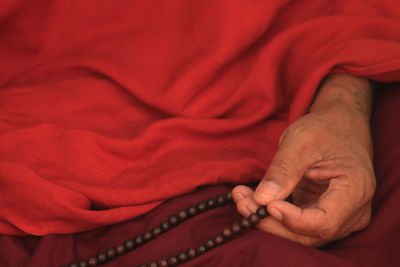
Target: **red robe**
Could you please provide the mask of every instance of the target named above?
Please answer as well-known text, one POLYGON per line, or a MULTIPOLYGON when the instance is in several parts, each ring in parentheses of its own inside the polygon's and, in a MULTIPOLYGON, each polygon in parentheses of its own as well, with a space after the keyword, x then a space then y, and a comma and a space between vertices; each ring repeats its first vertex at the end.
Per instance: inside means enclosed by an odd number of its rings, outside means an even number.
POLYGON ((199 1, 84 1, 56 0, 16 1, 0 2, 0 233, 15 235, 32 234, 73 233, 123 221, 142 215, 168 199, 194 190, 197 186, 224 183, 240 184, 257 181, 262 177, 276 150, 279 136, 288 125, 306 112, 322 79, 331 72, 345 72, 381 81, 400 81, 400 5, 398 1, 329 0, 199 1))

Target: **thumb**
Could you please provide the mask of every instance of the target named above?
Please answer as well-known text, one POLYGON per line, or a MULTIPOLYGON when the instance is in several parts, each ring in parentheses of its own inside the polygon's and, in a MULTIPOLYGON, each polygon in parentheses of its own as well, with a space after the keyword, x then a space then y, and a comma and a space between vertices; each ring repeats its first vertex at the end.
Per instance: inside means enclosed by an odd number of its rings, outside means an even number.
POLYGON ((273 200, 282 200, 288 197, 301 179, 306 171, 315 161, 313 155, 308 155, 312 149, 308 149, 301 141, 295 139, 285 140, 288 138, 283 138, 281 141, 280 146, 271 163, 266 173, 256 189, 253 198, 256 203, 260 205, 266 205, 273 200))

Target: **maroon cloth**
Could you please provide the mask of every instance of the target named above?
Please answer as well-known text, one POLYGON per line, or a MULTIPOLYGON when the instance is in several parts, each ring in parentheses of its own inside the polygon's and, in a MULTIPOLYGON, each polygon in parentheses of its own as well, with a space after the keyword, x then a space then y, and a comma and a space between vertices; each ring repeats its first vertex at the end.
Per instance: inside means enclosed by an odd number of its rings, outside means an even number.
POLYGON ((255 1, 233 0, 206 1, 158 0, 89 0, 76 2, 69 0, 1 0, 0 8, 0 233, 12 235, 40 235, 74 233, 122 222, 144 214, 168 199, 194 191, 197 186, 227 183, 242 184, 260 181, 277 149, 279 138, 286 127, 307 111, 321 81, 328 73, 340 71, 384 82, 400 82, 400 0, 325 0, 255 1))
MULTIPOLYGON (((398 254, 400 246, 400 214, 397 207, 400 202, 400 124, 398 118, 400 111, 400 85, 386 85, 377 92, 372 122, 375 153, 376 174, 378 185, 373 204, 373 220, 366 230, 353 234, 347 239, 330 244, 321 249, 309 248, 258 230, 251 230, 217 248, 212 250, 197 258, 186 263, 185 266, 381 266, 400 266, 398 254)), ((120 243, 129 238, 153 228, 170 215, 194 203, 228 191, 232 187, 220 185, 200 189, 193 193, 168 201, 140 218, 82 233, 61 235, 51 235, 43 237, 22 237, 0 236, 0 266, 56 266, 80 259, 85 259, 120 243)), ((197 245, 216 234, 224 227, 240 218, 233 205, 229 205, 202 214, 191 219, 134 251, 110 262, 105 266, 131 266, 170 256, 188 248, 197 245)))

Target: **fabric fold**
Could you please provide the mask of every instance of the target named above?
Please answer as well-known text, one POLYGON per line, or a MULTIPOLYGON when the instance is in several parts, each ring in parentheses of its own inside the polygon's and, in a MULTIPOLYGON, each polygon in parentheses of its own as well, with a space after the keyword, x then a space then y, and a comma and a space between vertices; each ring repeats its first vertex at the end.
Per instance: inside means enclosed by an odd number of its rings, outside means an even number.
POLYGON ((259 181, 276 151, 280 135, 288 125, 306 113, 322 79, 331 72, 345 72, 384 82, 400 81, 400 7, 396 1, 309 1, 194 1, 86 1, 78 4, 67 0, 40 0, 33 2, 18 1, 0 4, 0 171, 1 219, 0 234, 41 235, 79 232, 122 221, 141 215, 168 199, 195 190, 197 186, 221 183, 240 184, 259 181))

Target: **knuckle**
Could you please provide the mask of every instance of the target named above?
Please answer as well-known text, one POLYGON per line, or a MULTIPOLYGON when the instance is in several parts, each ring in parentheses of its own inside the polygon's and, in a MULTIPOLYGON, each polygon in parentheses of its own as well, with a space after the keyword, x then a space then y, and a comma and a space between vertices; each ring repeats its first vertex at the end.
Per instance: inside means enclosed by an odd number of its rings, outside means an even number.
POLYGON ((239 213, 243 215, 244 216, 246 216, 247 210, 246 206, 241 202, 238 202, 236 205, 236 207, 239 213))
POLYGON ((336 226, 331 225, 331 226, 323 228, 320 232, 319 235, 321 239, 329 241, 334 240, 337 238, 339 232, 339 228, 336 226))
POLYGON ((244 199, 243 199, 237 202, 237 207, 238 209, 242 209, 246 207, 247 205, 248 200, 246 198, 244 199))
POLYGON ((252 200, 249 198, 245 198, 238 201, 236 205, 238 210, 241 211, 246 212, 246 214, 249 210, 252 204, 252 200))

